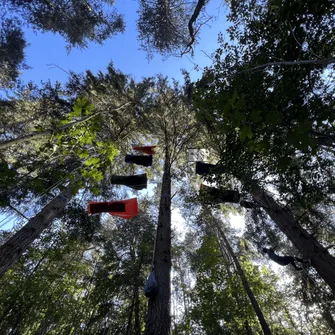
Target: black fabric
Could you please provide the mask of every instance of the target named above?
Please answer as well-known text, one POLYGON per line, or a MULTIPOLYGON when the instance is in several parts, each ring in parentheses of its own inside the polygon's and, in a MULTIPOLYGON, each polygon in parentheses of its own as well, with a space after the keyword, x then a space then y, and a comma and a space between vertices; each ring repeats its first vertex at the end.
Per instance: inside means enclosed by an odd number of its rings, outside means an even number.
POLYGON ((200 195, 203 199, 203 202, 209 204, 215 204, 227 202, 234 203, 238 203, 240 200, 240 195, 238 191, 230 190, 221 190, 213 187, 203 186, 200 190, 200 195))
POLYGON ((125 212, 125 204, 120 202, 109 203, 107 202, 103 202, 95 204, 90 204, 90 212, 93 214, 101 213, 105 212, 109 213, 110 212, 125 212))
POLYGON ((196 163, 196 174, 203 175, 204 175, 210 174, 211 169, 215 168, 215 165, 211 164, 209 164, 198 161, 196 163))
POLYGON ((287 264, 292 264, 297 270, 301 270, 301 268, 297 267, 295 263, 295 260, 301 262, 303 262, 303 260, 299 258, 295 258, 291 256, 280 256, 274 253, 273 249, 267 249, 267 253, 270 259, 274 261, 278 264, 284 266, 289 265, 287 264))
POLYGON ((152 162, 153 160, 152 155, 144 156, 130 155, 126 155, 125 160, 126 163, 129 163, 138 165, 147 167, 152 166, 152 162))
POLYGON ((156 296, 158 292, 158 286, 157 282, 155 278, 155 272, 153 271, 152 270, 148 278, 144 287, 144 290, 145 296, 150 298, 156 296))
POLYGON ((262 207, 257 204, 251 202, 245 201, 241 200, 243 201, 240 201, 240 205, 245 208, 251 209, 253 208, 262 207))
POLYGON ((111 184, 122 185, 124 185, 136 190, 141 190, 147 188, 147 175, 145 174, 138 174, 140 175, 128 176, 123 176, 113 175, 111 178, 111 184))

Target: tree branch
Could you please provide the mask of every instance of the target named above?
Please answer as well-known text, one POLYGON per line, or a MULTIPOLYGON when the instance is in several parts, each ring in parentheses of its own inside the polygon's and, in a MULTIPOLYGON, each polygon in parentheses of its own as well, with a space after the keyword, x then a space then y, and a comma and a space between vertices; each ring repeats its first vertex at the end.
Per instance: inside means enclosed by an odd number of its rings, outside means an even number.
POLYGON ((240 71, 239 70, 240 73, 252 71, 265 68, 269 66, 278 66, 303 65, 307 65, 311 64, 320 65, 326 65, 335 63, 335 57, 325 59, 321 60, 316 59, 314 60, 310 60, 290 61, 271 62, 264 64, 240 71))
MULTIPOLYGON (((82 119, 75 121, 59 127, 55 128, 50 128, 43 131, 36 131, 26 135, 16 138, 1 142, 0 143, 0 149, 4 149, 14 144, 25 141, 29 141, 29 140, 53 134, 56 132, 64 130, 72 127, 73 126, 83 123, 101 114, 108 113, 108 111, 102 111, 96 113, 92 115, 87 116, 82 119)), ((127 102, 116 108, 111 111, 116 111, 130 104, 131 104, 131 102, 127 102)))
POLYGON ((185 49, 182 53, 181 55, 183 55, 187 53, 191 49, 194 42, 195 42, 195 38, 196 34, 194 31, 193 23, 194 24, 195 23, 199 16, 203 8, 209 0, 198 0, 198 2, 190 19, 188 23, 188 26, 190 37, 191 38, 185 49))

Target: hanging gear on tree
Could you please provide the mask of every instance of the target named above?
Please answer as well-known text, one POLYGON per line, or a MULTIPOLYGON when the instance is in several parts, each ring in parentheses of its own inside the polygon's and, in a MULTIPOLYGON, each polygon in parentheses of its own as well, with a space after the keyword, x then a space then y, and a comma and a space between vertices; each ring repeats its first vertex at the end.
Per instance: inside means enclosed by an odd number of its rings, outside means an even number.
POLYGON ((125 160, 125 162, 130 164, 134 164, 147 167, 152 166, 153 158, 152 160, 152 155, 146 156, 127 155, 126 155, 125 160))
POLYGON ((151 271, 148 277, 144 287, 144 292, 146 297, 151 298, 155 297, 157 295, 158 291, 158 284, 155 277, 154 264, 155 254, 156 244, 156 240, 157 236, 156 235, 154 242, 153 252, 152 259, 152 264, 151 271))
POLYGON ((200 196, 205 204, 215 204, 227 202, 234 203, 238 203, 240 200, 240 195, 238 191, 230 190, 223 190, 201 184, 200 187, 200 196))
POLYGON ((156 296, 158 292, 158 285, 156 280, 155 275, 154 269, 153 268, 149 275, 144 287, 144 292, 146 297, 151 298, 156 296))
POLYGON ((196 164, 196 174, 203 175, 213 174, 216 172, 224 173, 224 169, 222 166, 218 165, 210 164, 197 161, 196 164))
POLYGON ((138 215, 138 205, 137 198, 130 199, 118 201, 106 202, 95 202, 89 201, 88 208, 88 214, 96 214, 106 212, 111 215, 120 217, 125 219, 129 219, 133 217, 138 215))
POLYGON ((263 207, 261 208, 265 208, 267 207, 251 202, 242 200, 241 202, 240 200, 240 205, 245 208, 250 209, 258 208, 263 207))
POLYGON ((154 148, 155 150, 156 146, 133 146, 133 150, 137 151, 142 152, 149 155, 154 155, 155 153, 154 148))
POLYGON ((145 174, 138 174, 140 175, 128 176, 124 176, 112 175, 111 178, 111 184, 122 185, 127 186, 133 189, 137 190, 141 190, 147 188, 147 175, 145 174))
POLYGON ((276 254, 272 248, 263 248, 262 250, 263 252, 268 254, 269 258, 275 262, 280 265, 285 266, 289 264, 293 265, 294 268, 299 271, 303 270, 302 268, 298 267, 295 263, 295 261, 302 263, 304 262, 304 260, 300 258, 291 256, 280 256, 276 254))

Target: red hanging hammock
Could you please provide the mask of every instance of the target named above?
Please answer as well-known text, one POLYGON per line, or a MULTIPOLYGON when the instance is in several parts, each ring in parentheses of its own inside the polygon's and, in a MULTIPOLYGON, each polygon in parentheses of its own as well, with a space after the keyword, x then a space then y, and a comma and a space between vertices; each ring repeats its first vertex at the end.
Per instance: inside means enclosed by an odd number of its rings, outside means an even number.
POLYGON ((125 219, 129 219, 133 217, 138 215, 138 205, 137 198, 133 198, 131 199, 123 200, 108 202, 97 202, 89 201, 88 208, 88 214, 96 214, 106 212, 111 215, 120 217, 125 219))
POLYGON ((133 150, 138 151, 145 153, 149 155, 154 155, 155 153, 154 148, 156 148, 156 146, 133 146, 133 150))

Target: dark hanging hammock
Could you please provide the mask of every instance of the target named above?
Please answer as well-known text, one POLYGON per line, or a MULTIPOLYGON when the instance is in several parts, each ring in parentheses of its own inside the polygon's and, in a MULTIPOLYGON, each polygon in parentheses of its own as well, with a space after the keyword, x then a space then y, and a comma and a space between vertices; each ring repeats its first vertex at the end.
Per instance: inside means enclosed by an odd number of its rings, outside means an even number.
POLYGON ((145 296, 151 298, 156 296, 158 292, 158 286, 157 282, 155 278, 155 274, 154 270, 152 270, 145 284, 144 289, 145 296))
POLYGON ((154 155, 155 153, 154 148, 155 150, 156 146, 133 146, 133 150, 137 151, 142 152, 149 155, 154 155))
POLYGON ((95 214, 107 212, 111 215, 120 217, 125 219, 129 219, 133 217, 138 215, 138 207, 137 198, 133 198, 131 199, 108 202, 95 202, 89 201, 88 208, 88 214, 95 214))
POLYGON ((245 208, 250 209, 262 207, 264 207, 260 205, 252 202, 242 200, 241 202, 240 200, 240 205, 245 208))
POLYGON ((284 266, 291 264, 295 269, 299 271, 303 269, 299 267, 296 264, 296 262, 303 263, 304 261, 303 259, 296 257, 290 256, 284 255, 286 256, 280 256, 276 254, 272 248, 263 248, 262 250, 263 252, 268 254, 269 258, 278 264, 284 266))
POLYGON ((218 165, 210 164, 197 161, 196 164, 196 174, 203 175, 214 174, 215 172, 222 173, 224 172, 224 168, 222 166, 218 165))
POLYGON ((152 155, 146 156, 127 155, 126 155, 125 160, 126 163, 134 164, 143 166, 147 167, 152 166, 152 160, 153 162, 152 155))
POLYGON ((240 200, 240 195, 238 191, 230 190, 223 190, 201 184, 200 189, 200 197, 205 204, 215 204, 228 202, 231 203, 238 203, 240 200))
POLYGON ((124 176, 112 175, 111 180, 111 184, 122 185, 127 186, 133 189, 137 190, 141 190, 147 188, 147 175, 145 174, 141 174, 137 175, 129 176, 124 176))

